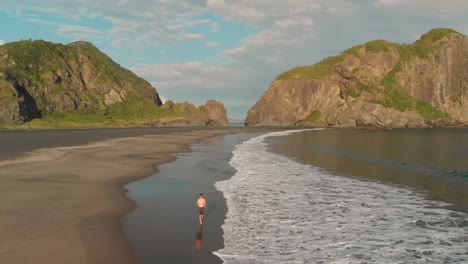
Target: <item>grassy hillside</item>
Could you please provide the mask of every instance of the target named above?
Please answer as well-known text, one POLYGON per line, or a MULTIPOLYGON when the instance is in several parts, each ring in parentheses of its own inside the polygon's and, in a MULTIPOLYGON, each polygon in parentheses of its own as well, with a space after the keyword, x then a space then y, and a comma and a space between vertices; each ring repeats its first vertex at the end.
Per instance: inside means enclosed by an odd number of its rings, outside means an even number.
POLYGON ((37 93, 33 95, 39 108, 43 113, 47 115, 49 102, 48 95, 61 94, 78 94, 77 89, 86 89, 86 96, 79 97, 87 104, 98 106, 98 102, 104 100, 104 94, 103 89, 87 89, 83 79, 83 70, 97 75, 93 81, 95 86, 105 86, 112 83, 129 91, 136 91, 138 95, 144 96, 147 91, 152 88, 148 82, 116 63, 90 43, 84 42, 77 42, 66 45, 48 42, 41 40, 29 41, 25 40, 5 44, 0 47, 0 71, 7 80, 18 85, 27 85, 35 87, 37 93), (73 84, 60 78, 60 73, 74 80, 73 84), (47 91, 37 90, 44 87, 49 88, 47 91))
POLYGON ((358 91, 349 90, 345 92, 353 98, 358 98, 363 91, 378 93, 383 96, 383 99, 374 102, 402 111, 413 109, 417 111, 426 119, 449 119, 448 115, 436 109, 427 103, 417 100, 407 93, 403 87, 398 87, 397 82, 397 74, 402 71, 404 64, 416 58, 425 59, 429 58, 433 54, 435 45, 441 45, 440 40, 447 38, 453 34, 461 34, 451 29, 446 29, 440 28, 434 29, 425 34, 413 44, 398 44, 382 40, 371 41, 361 45, 356 46, 347 50, 336 56, 328 57, 313 65, 296 67, 279 75, 275 80, 290 80, 294 79, 303 80, 323 80, 335 72, 335 67, 346 60, 349 56, 353 56, 357 57, 361 56, 360 52, 370 53, 391 52, 397 52, 399 59, 396 65, 381 81, 378 87, 370 87, 362 83, 358 83, 358 91))
POLYGON ((148 99, 144 99, 137 97, 130 97, 123 102, 114 104, 105 109, 88 111, 84 110, 71 111, 63 113, 54 113, 45 115, 43 118, 33 120, 24 124, 16 125, 0 125, 0 128, 72 128, 97 127, 134 127, 155 126, 166 120, 172 120, 185 118, 183 111, 177 106, 170 109, 166 109, 162 107, 158 107, 148 99))
POLYGON ((129 70, 122 67, 90 43, 81 41, 72 43, 66 45, 39 40, 24 40, 16 42, 8 43, 0 46, 0 115, 7 116, 11 113, 5 111, 23 111, 24 121, 32 121, 25 124, 2 123, 0 118, 0 127, 87 127, 151 125, 168 118, 173 119, 181 118, 184 114, 176 107, 167 110, 159 106, 160 101, 155 90, 150 83, 139 77, 129 70), (112 89, 121 95, 124 90, 125 100, 120 103, 105 103, 106 97, 112 89), (22 109, 16 110, 18 104, 25 104, 22 109))
POLYGON ((339 63, 344 61, 346 57, 352 55, 359 56, 357 52, 359 49, 364 48, 366 52, 375 53, 389 51, 393 49, 398 50, 400 56, 399 67, 396 71, 400 70, 402 64, 414 57, 427 58, 433 51, 433 47, 434 43, 453 34, 461 34, 456 31, 451 29, 438 28, 440 29, 434 29, 425 34, 413 44, 398 44, 382 40, 371 41, 364 44, 353 47, 336 56, 328 57, 315 64, 307 66, 299 66, 285 72, 276 77, 277 80, 303 79, 314 79, 321 80, 323 79, 333 72, 335 66, 339 63))

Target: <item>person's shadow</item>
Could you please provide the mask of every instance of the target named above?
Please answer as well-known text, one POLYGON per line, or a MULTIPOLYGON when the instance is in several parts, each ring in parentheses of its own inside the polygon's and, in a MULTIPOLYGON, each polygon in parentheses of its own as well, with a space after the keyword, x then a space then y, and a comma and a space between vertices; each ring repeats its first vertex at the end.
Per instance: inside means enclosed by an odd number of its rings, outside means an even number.
POLYGON ((194 243, 195 252, 198 253, 200 252, 203 244, 203 225, 200 225, 197 231, 195 238, 195 245, 194 243))

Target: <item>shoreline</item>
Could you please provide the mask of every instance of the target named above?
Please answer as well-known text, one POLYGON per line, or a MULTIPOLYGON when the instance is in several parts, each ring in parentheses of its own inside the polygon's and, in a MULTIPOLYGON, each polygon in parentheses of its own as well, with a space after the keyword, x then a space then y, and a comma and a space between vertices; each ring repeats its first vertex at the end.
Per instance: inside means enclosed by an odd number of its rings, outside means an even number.
POLYGON ((9 160, 0 160, 0 188, 3 198, 0 202, 0 262, 11 263, 136 263, 136 258, 124 237, 120 224, 121 217, 134 208, 135 204, 126 195, 126 190, 122 187, 127 184, 150 176, 157 172, 159 166, 175 159, 174 154, 190 152, 190 145, 218 136, 237 133, 270 131, 275 129, 267 128, 243 128, 218 127, 209 129, 173 129, 167 132, 163 129, 157 133, 130 137, 119 137, 84 145, 39 149, 9 160))
POLYGON ((228 180, 237 172, 229 163, 235 146, 251 138, 264 133, 238 133, 231 135, 222 135, 207 139, 197 144, 192 144, 190 153, 176 153, 176 160, 159 166, 159 171, 152 176, 133 182, 125 187, 129 190, 128 197, 136 202, 138 206, 122 218, 122 226, 125 234, 142 264, 161 263, 193 263, 218 264, 223 262, 220 258, 212 253, 224 247, 223 229, 222 229, 227 213, 227 202, 223 193, 214 186, 216 182, 228 180), (200 193, 204 193, 208 205, 205 211, 205 223, 201 226, 198 222, 195 201, 200 193))

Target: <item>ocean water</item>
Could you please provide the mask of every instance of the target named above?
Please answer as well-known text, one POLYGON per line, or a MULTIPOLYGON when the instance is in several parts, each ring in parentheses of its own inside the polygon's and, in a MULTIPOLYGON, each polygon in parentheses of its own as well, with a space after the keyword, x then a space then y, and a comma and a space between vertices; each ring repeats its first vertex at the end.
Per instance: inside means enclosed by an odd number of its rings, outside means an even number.
POLYGON ((224 193, 227 200, 228 212, 223 226, 225 247, 214 253, 227 263, 468 263, 468 145, 467 130, 450 131, 418 130, 375 131, 371 130, 315 130, 278 132, 258 136, 236 146, 230 164, 237 172, 229 180, 216 182, 215 187, 224 193))

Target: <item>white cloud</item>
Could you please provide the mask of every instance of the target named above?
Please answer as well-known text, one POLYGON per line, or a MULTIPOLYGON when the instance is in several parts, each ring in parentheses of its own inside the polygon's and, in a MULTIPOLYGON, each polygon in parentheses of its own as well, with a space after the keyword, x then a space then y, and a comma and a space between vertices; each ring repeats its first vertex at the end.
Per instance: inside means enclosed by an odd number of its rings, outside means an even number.
POLYGON ((221 31, 221 25, 219 23, 215 22, 211 22, 210 26, 211 28, 211 32, 216 33, 222 32, 221 31))
POLYGON ((0 40, 0 46, 5 44, 6 42, 4 40, 0 40))
POLYGON ((234 1, 222 0, 208 0, 206 6, 229 21, 236 22, 248 23, 258 30, 258 32, 245 37, 238 46, 228 49, 221 55, 239 63, 254 64, 260 69, 264 68, 269 71, 280 71, 292 65, 303 63, 312 52, 310 43, 315 41, 318 29, 316 21, 322 16, 349 16, 357 12, 358 8, 354 5, 341 0, 294 0, 290 1, 278 0, 261 0, 257 1, 243 0, 234 1))
POLYGON ((29 19, 25 19, 28 21, 36 24, 41 24, 49 25, 53 24, 49 21, 41 19, 33 18, 27 18, 29 19))
MULTIPOLYGON (((266 9, 258 9, 254 6, 249 4, 244 3, 244 1, 236 1, 230 2, 223 0, 208 0, 207 4, 209 8, 218 12, 224 15, 228 20, 235 21, 243 21, 254 24, 259 24, 263 22, 267 19, 268 15, 265 13, 266 9)), ((263 2, 262 0, 258 2, 263 2)))
POLYGON ((207 8, 203 0, 181 0, 177 1, 157 0, 150 1, 142 0, 131 1, 125 0, 101 0, 97 1, 83 0, 25 0, 19 6, 16 2, 5 4, 5 8, 10 16, 19 16, 31 19, 36 19, 38 14, 46 15, 61 16, 67 18, 72 18, 77 21, 76 28, 72 30, 69 26, 57 26, 58 33, 64 36, 69 34, 74 38, 85 36, 90 36, 85 29, 79 29, 78 26, 86 27, 78 22, 91 18, 99 18, 107 20, 111 25, 111 29, 100 30, 99 38, 115 39, 130 39, 134 42, 131 47, 141 46, 143 42, 154 45, 163 45, 172 43, 176 41, 184 41, 191 38, 200 38, 200 35, 191 35, 190 28, 197 27, 203 25, 209 30, 212 26, 210 20, 199 18, 207 8))
POLYGON ((455 17, 465 16, 468 12, 468 2, 465 0, 432 1, 425 0, 375 0, 375 4, 379 7, 386 8, 391 10, 395 12, 402 13, 410 14, 413 16, 425 16, 440 17, 448 19, 455 17))
POLYGON ((242 46, 227 50, 223 53, 229 56, 233 56, 233 57, 238 55, 242 55, 246 53, 247 52, 247 48, 245 46, 242 46))
POLYGON ((205 46, 208 47, 215 47, 219 45, 219 43, 215 41, 207 41, 206 43, 205 41, 205 46))
MULTIPOLYGON (((98 16, 99 13, 94 12, 86 7, 78 5, 71 6, 67 1, 57 1, 59 2, 52 5, 46 4, 42 6, 34 5, 35 4, 28 5, 26 2, 21 8, 25 14, 28 10, 34 11, 34 13, 28 15, 34 17, 41 13, 45 14, 62 16, 73 19, 78 20, 82 17, 94 16, 98 16), (67 12, 67 7, 70 12, 67 12), (48 7, 42 7, 46 5, 48 7)), ((50 0, 45 2, 51 2, 50 0)), ((52 1, 53 2, 56 0, 52 1)))
POLYGON ((118 38, 120 39, 115 39, 111 41, 112 45, 120 48, 125 47, 136 48, 134 49, 142 50, 143 48, 143 46, 135 42, 131 39, 127 38, 118 38))
POLYGON ((71 37, 77 40, 94 39, 95 39, 102 35, 102 32, 88 27, 83 26, 71 25, 62 25, 56 30, 59 35, 71 37))
POLYGON ((177 38, 177 40, 184 41, 197 40, 204 39, 205 37, 203 34, 199 33, 185 33, 177 38))
POLYGON ((229 66, 224 65, 220 64, 214 64, 206 63, 199 61, 191 61, 193 62, 182 63, 166 64, 162 64, 146 65, 142 67, 136 68, 131 69, 138 74, 164 79, 169 78, 178 78, 182 77, 186 78, 190 76, 207 75, 211 75, 224 73, 229 71, 229 66))
POLYGON ((196 19, 194 20, 189 20, 184 23, 185 25, 189 27, 193 27, 201 25, 205 25, 210 23, 210 20, 206 19, 196 19))
POLYGON ((128 0, 119 0, 116 4, 120 6, 124 6, 128 5, 128 0))
POLYGON ((166 27, 165 25, 166 29, 173 31, 177 30, 181 30, 183 28, 182 25, 167 25, 166 27))
POLYGON ((271 63, 274 62, 282 61, 287 65, 289 61, 297 59, 297 52, 301 53, 305 52, 306 43, 312 41, 315 35, 315 22, 309 17, 300 16, 291 18, 286 17, 272 21, 264 30, 256 34, 251 35, 242 40, 241 46, 227 50, 222 54, 236 61, 241 61, 258 64, 265 64, 265 67, 272 67, 271 63))
POLYGON ((316 0, 294 0, 290 1, 278 0, 256 0, 258 1, 242 0, 233 1, 225 0, 207 0, 207 7, 231 21, 247 23, 260 26, 272 24, 273 20, 282 20, 287 18, 292 19, 304 17, 309 17, 319 12, 324 12, 327 8, 332 7, 336 9, 346 8, 350 5, 343 3, 335 4, 336 1, 316 0))
POLYGON ((155 81, 151 82, 161 91, 165 91, 177 88, 184 87, 185 90, 192 90, 200 92, 204 90, 221 89, 226 86, 226 81, 225 77, 233 70, 227 65, 205 63, 198 61, 193 62, 169 64, 162 64, 148 65, 141 67, 132 69, 135 73, 139 75, 155 81))
POLYGON ((112 43, 115 47, 116 46, 120 47, 127 46, 131 45, 133 41, 131 39, 127 38, 119 38, 121 39, 116 39, 112 41, 112 43))

